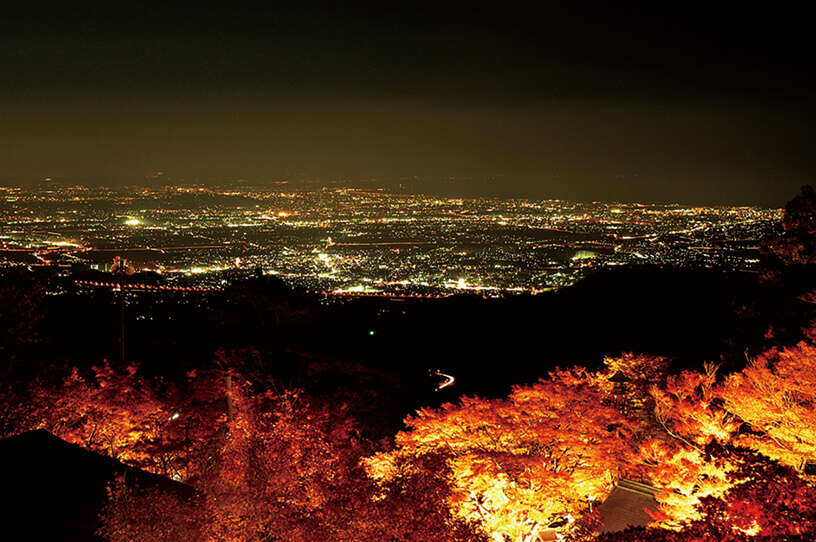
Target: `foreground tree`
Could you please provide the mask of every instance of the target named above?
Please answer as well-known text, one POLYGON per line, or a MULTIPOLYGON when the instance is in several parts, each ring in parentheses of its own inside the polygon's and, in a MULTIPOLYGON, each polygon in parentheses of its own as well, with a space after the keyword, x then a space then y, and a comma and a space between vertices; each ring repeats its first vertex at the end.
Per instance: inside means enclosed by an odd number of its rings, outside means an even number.
POLYGON ((64 379, 60 388, 55 388, 36 382, 30 389, 32 417, 22 429, 43 428, 65 440, 116 459, 122 460, 137 466, 148 466, 150 462, 147 449, 150 443, 161 438, 162 429, 170 420, 172 413, 157 396, 151 384, 137 376, 138 366, 129 366, 122 370, 116 370, 106 364, 95 368, 92 376, 86 379, 75 369, 64 379))
POLYGON ((654 403, 654 418, 663 432, 652 432, 652 438, 642 441, 640 458, 648 468, 647 476, 653 484, 664 489, 657 496, 661 512, 656 518, 661 526, 673 528, 701 517, 698 506, 703 498, 721 496, 732 486, 727 475, 735 468, 723 457, 713 457, 704 449, 712 443, 730 442, 739 425, 732 415, 719 407, 716 383, 716 369, 709 365, 705 373, 685 371, 679 375, 669 377, 663 387, 654 386, 651 391, 654 403))
POLYGON ((719 394, 723 401, 723 408, 750 426, 750 431, 743 431, 735 441, 740 444, 797 469, 801 470, 809 460, 816 459, 816 347, 800 342, 797 346, 772 350, 757 357, 741 372, 728 376, 719 394))
POLYGON ((167 542, 171 541, 202 542, 206 540, 207 512, 200 501, 190 500, 159 490, 141 490, 126 485, 124 480, 119 479, 115 486, 109 489, 109 500, 102 513, 99 534, 110 542, 167 542))
POLYGON ((610 403, 607 382, 578 369, 551 373, 549 379, 530 386, 516 387, 506 401, 464 397, 457 405, 447 404, 436 410, 424 410, 406 420, 409 430, 397 435, 397 451, 372 458, 366 463, 372 475, 385 481, 392 476, 392 463, 410 458, 418 460, 426 454, 445 454, 452 473, 454 488, 448 503, 457 516, 479 524, 496 540, 530 541, 553 522, 562 522, 570 515, 578 516, 593 502, 605 498, 622 470, 632 466, 627 461, 634 456, 628 442, 632 433, 624 416, 610 403))
POLYGON ((802 479, 794 469, 746 449, 730 447, 721 447, 715 445, 706 450, 712 455, 725 458, 735 467, 728 477, 733 486, 720 498, 708 498, 703 500, 700 509, 703 519, 695 524, 691 525, 689 530, 716 529, 724 535, 737 532, 752 535, 771 537, 805 536, 816 534, 816 490, 802 479))
POLYGON ((695 542, 804 541, 813 540, 816 535, 816 490, 802 479, 795 470, 747 449, 720 445, 713 441, 704 451, 713 461, 729 464, 731 469, 727 476, 728 490, 718 496, 712 495, 701 497, 696 507, 698 513, 695 517, 682 522, 673 530, 654 528, 639 528, 617 533, 608 533, 597 537, 595 542, 695 542))
POLYGON ((141 377, 135 364, 121 369, 106 365, 92 368, 91 374, 83 375, 75 368, 55 386, 41 379, 34 382, 22 393, 16 393, 9 387, 0 391, 0 428, 6 434, 15 434, 34 429, 45 429, 64 440, 152 472, 177 479, 186 479, 201 470, 199 459, 207 455, 201 451, 210 447, 225 419, 225 388, 220 375, 213 373, 190 374, 190 380, 183 386, 165 385, 160 387, 153 381, 141 377))
POLYGON ((200 496, 193 504, 172 498, 154 499, 153 495, 122 491, 115 492, 103 516, 103 531, 111 542, 121 542, 139 539, 135 532, 157 542, 182 539, 193 541, 261 541, 282 540, 308 542, 329 540, 363 542, 385 540, 423 542, 450 540, 454 542, 486 542, 484 536, 470 524, 451 515, 446 505, 450 492, 449 471, 443 458, 428 456, 415 465, 397 465, 398 473, 385 484, 375 484, 365 473, 358 462, 364 450, 353 436, 353 426, 342 405, 315 405, 301 392, 250 394, 237 382, 232 391, 235 415, 213 453, 212 461, 202 463, 205 468, 197 479, 200 496), (171 512, 167 516, 162 513, 164 506, 171 512))
POLYGON ((253 540, 250 534, 263 533, 270 539, 288 533, 292 540, 305 540, 309 530, 317 532, 322 530, 315 520, 318 512, 338 493, 339 485, 347 476, 349 464, 343 455, 349 451, 342 446, 348 440, 350 427, 341 414, 335 417, 325 410, 314 410, 305 405, 297 405, 302 400, 297 393, 279 397, 268 393, 252 397, 245 396, 237 383, 234 390, 235 416, 215 464, 209 472, 202 473, 202 485, 213 500, 212 512, 213 516, 212 528, 216 539, 235 540, 253 540))
POLYGON ((690 448, 700 449, 714 440, 725 443, 730 441, 740 425, 734 418, 733 414, 722 408, 720 404, 720 390, 717 386, 717 368, 708 364, 704 373, 689 371, 668 378, 664 387, 653 387, 650 392, 654 400, 655 418, 668 436, 687 444, 690 448))

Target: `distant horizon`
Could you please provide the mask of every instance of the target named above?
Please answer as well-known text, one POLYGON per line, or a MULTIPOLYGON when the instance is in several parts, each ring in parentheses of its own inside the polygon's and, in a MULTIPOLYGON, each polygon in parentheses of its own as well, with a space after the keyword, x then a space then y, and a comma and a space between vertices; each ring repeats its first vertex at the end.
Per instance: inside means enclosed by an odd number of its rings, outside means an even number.
POLYGON ((495 177, 480 178, 466 177, 438 178, 429 177, 419 178, 318 179, 305 177, 300 179, 284 178, 266 179, 235 177, 203 177, 166 175, 162 172, 146 175, 38 177, 0 178, 0 188, 29 188, 50 183, 65 186, 85 186, 89 188, 104 188, 198 186, 213 188, 224 186, 292 187, 303 188, 334 187, 368 188, 386 190, 395 193, 405 190, 407 195, 442 197, 448 199, 484 199, 550 201, 562 201, 584 204, 594 203, 613 204, 700 207, 754 207, 768 209, 781 209, 801 191, 801 187, 811 183, 804 183, 794 192, 782 197, 783 201, 776 205, 741 202, 737 203, 696 201, 631 199, 581 199, 551 195, 529 194, 530 190, 502 191, 488 185, 495 177))

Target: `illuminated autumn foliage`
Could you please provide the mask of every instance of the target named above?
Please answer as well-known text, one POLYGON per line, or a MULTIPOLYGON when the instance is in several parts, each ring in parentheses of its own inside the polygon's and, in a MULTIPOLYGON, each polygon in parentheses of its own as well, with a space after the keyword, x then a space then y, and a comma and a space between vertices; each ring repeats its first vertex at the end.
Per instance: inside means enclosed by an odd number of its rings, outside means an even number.
POLYGON ((678 375, 667 378, 664 387, 653 386, 650 391, 655 403, 655 417, 667 434, 695 448, 706 445, 714 439, 724 442, 729 441, 739 426, 732 413, 719 407, 720 392, 716 384, 716 368, 708 365, 704 373, 685 371, 678 375))
POLYGON ((713 441, 728 442, 739 425, 731 414, 717 407, 716 369, 709 366, 704 374, 686 371, 678 375, 667 378, 663 386, 654 385, 650 391, 654 402, 654 417, 663 433, 655 432, 641 444, 641 461, 648 467, 647 476, 652 483, 664 489, 658 495, 660 514, 656 519, 664 526, 677 528, 681 523, 701 518, 697 506, 702 498, 711 496, 719 497, 732 486, 727 475, 732 468, 727 461, 710 457, 705 451, 705 446, 713 441))
POLYGON ((745 449, 712 445, 707 451, 712 455, 725 458, 735 468, 728 474, 733 486, 720 498, 705 498, 700 508, 706 527, 719 526, 723 535, 738 532, 750 535, 773 537, 806 536, 811 539, 816 532, 816 490, 791 468, 745 449))
POLYGON ((696 518, 683 521, 679 530, 670 530, 655 528, 639 528, 617 533, 607 533, 596 538, 596 542, 699 542, 800 541, 813 540, 816 535, 816 490, 793 469, 748 450, 713 443, 706 447, 705 453, 715 461, 731 465, 731 470, 726 476, 729 489, 718 496, 710 495, 702 497, 696 507, 698 514, 696 518))
POLYGON ((222 420, 224 393, 223 384, 218 377, 206 373, 191 379, 183 393, 169 385, 162 389, 138 375, 138 367, 133 365, 117 370, 107 364, 93 369, 92 374, 84 377, 75 368, 57 387, 35 382, 29 387, 24 415, 17 420, 14 430, 45 429, 64 440, 153 472, 178 479, 187 478, 194 469, 192 464, 200 454, 196 450, 210 440, 222 420))
POLYGON ((550 524, 579 514, 608 494, 618 474, 632 456, 626 419, 608 400, 608 393, 600 383, 581 369, 558 372, 534 385, 517 387, 506 400, 488 400, 464 397, 457 405, 447 404, 436 410, 423 410, 406 420, 409 430, 397 436, 398 449, 394 452, 369 459, 366 464, 373 476, 387 480, 392 475, 389 461, 403 460, 407 457, 420 458, 429 453, 440 453, 448 456, 455 489, 448 503, 458 516, 478 523, 496 540, 532 540, 550 524))
POLYGON ((187 481, 199 491, 193 500, 116 485, 103 515, 102 532, 110 542, 139 540, 242 541, 279 540, 303 541, 448 540, 458 542, 531 542, 549 528, 587 540, 594 538, 592 512, 621 477, 640 479, 662 489, 657 496, 660 508, 652 529, 632 531, 630 539, 605 535, 599 540, 747 540, 753 536, 806 536, 816 525, 816 492, 802 471, 814 453, 816 425, 816 348, 805 343, 764 353, 740 372, 720 377, 714 367, 669 376, 664 358, 630 355, 607 359, 605 369, 596 373, 578 369, 556 371, 536 384, 516 387, 506 399, 461 398, 458 403, 420 411, 406 419, 406 430, 396 436, 394 449, 382 451, 363 441, 344 404, 316 400, 301 391, 256 391, 236 375, 228 392, 223 372, 191 372, 183 385, 162 385, 139 376, 138 367, 99 367, 84 375, 74 369, 55 387, 36 381, 24 399, 10 392, 4 396, 5 423, 15 432, 42 427, 69 441, 160 474, 187 481), (235 415, 231 423, 226 415, 228 395, 235 415), (626 381, 613 381, 619 371, 626 381))
POLYGON ((68 441, 117 459, 141 465, 148 461, 147 446, 160 437, 161 431, 172 415, 155 395, 152 389, 136 375, 137 367, 131 366, 122 371, 117 371, 106 365, 94 369, 94 375, 89 379, 83 378, 75 368, 64 380, 60 388, 51 389, 37 385, 32 388, 32 398, 42 416, 40 420, 33 420, 35 428, 42 428, 68 441))
POLYGON ((485 539, 473 526, 451 515, 444 504, 450 492, 446 464, 440 458, 428 457, 418 466, 398 467, 399 473, 388 484, 378 485, 367 477, 359 464, 362 450, 353 437, 353 424, 340 406, 312 405, 304 394, 295 391, 280 395, 269 393, 248 394, 240 383, 232 389, 235 417, 215 443, 210 461, 201 463, 204 467, 197 479, 199 497, 193 502, 117 487, 103 517, 103 533, 112 542, 136 540, 243 541, 284 540, 309 542, 327 540, 352 541, 398 540, 411 541, 450 540, 454 542, 480 542, 485 539))
POLYGON ((398 450, 366 460, 372 474, 386 480, 390 475, 389 459, 439 451, 449 453, 455 491, 450 502, 457 514, 479 522, 495 540, 533 540, 537 532, 568 514, 576 518, 587 511, 589 503, 604 498, 619 475, 636 476, 664 489, 657 494, 660 508, 654 523, 680 533, 701 532, 710 521, 724 526, 720 532, 737 538, 758 533, 801 533, 808 529, 808 512, 799 511, 797 528, 768 527, 777 509, 761 503, 761 494, 749 488, 770 484, 765 490, 807 497, 812 490, 800 473, 758 467, 773 457, 801 469, 809 453, 810 417, 815 415, 810 387, 816 350, 806 345, 767 354, 741 372, 719 380, 714 366, 701 373, 690 371, 667 377, 663 359, 629 355, 607 360, 605 372, 594 375, 580 370, 552 373, 551 378, 533 386, 516 388, 506 400, 461 399, 460 403, 422 411, 407 420, 409 430, 397 436, 398 450), (723 446, 749 446, 758 452, 711 452, 723 446), (620 371, 628 377, 624 386, 610 382, 611 375, 620 371))
POLYGON ((654 518, 659 526, 677 529, 687 522, 700 519, 701 515, 698 509, 701 499, 711 496, 721 497, 731 486, 727 476, 732 467, 724 460, 708 456, 703 450, 657 439, 643 444, 641 448, 641 459, 648 468, 648 478, 651 483, 663 489, 658 495, 659 512, 654 518))
POLYGON ((298 394, 277 397, 267 393, 250 399, 242 394, 240 386, 234 388, 236 415, 217 460, 210 471, 202 473, 204 486, 218 504, 212 507, 214 539, 233 540, 249 540, 247 533, 263 532, 292 533, 292 539, 305 539, 300 531, 317 530, 319 525, 310 525, 306 518, 313 519, 338 492, 338 487, 347 478, 349 465, 343 455, 348 452, 343 446, 349 437, 350 426, 340 413, 332 415, 325 411, 312 410, 306 405, 296 409, 298 394))
POLYGON ((755 358, 744 371, 728 376, 720 394, 724 402, 723 407, 750 426, 750 431, 745 431, 738 437, 737 442, 785 464, 801 469, 808 460, 816 459, 816 348, 805 343, 801 343, 796 346, 774 350, 755 358))
POLYGON ((126 542, 163 542, 172 540, 196 542, 206 540, 207 510, 202 508, 199 502, 186 500, 159 490, 138 491, 128 487, 120 478, 109 491, 109 501, 102 514, 103 519, 99 534, 109 541, 126 542))

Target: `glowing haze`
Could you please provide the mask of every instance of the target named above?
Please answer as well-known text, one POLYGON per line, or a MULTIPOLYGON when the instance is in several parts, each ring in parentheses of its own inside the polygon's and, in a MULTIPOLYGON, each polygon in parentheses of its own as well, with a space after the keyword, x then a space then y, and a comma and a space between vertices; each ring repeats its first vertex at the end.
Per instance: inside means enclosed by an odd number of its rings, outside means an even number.
POLYGON ((684 4, 682 12, 644 11, 622 6, 584 12, 520 2, 452 2, 222 3, 213 7, 184 3, 40 3, 0 8, 0 114, 0 177, 5 184, 46 178, 141 179, 160 170, 176 179, 242 178, 256 180, 415 179, 417 189, 451 195, 779 206, 814 179, 814 89, 804 62, 810 53, 803 13, 701 13, 684 4))

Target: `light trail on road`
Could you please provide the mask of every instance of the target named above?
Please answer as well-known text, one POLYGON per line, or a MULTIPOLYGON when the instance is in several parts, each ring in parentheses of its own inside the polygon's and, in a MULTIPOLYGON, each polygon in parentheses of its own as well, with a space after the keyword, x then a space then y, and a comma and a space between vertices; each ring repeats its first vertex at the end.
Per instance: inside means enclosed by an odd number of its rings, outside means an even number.
POLYGON ((446 380, 437 386, 435 391, 439 391, 454 384, 455 380, 453 376, 442 373, 438 371, 433 371, 432 374, 438 376, 445 378, 446 380))

